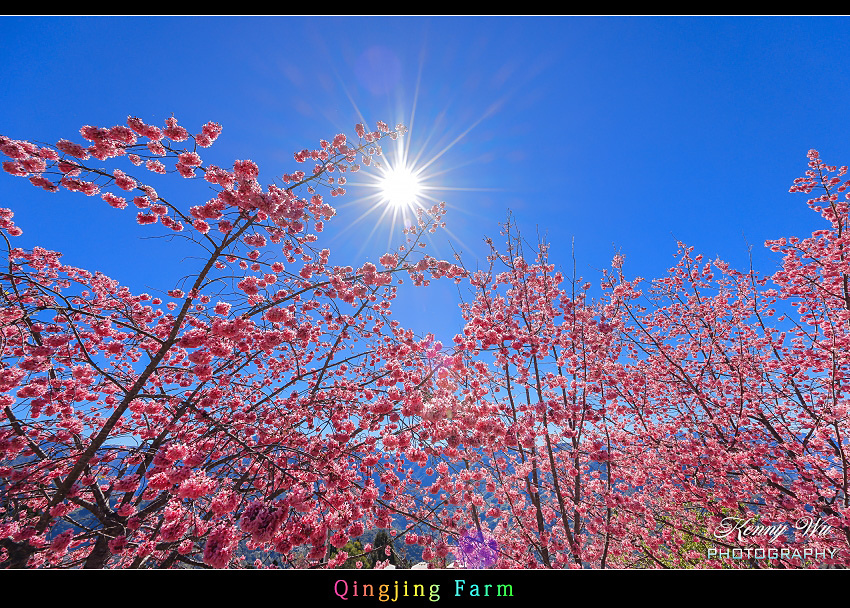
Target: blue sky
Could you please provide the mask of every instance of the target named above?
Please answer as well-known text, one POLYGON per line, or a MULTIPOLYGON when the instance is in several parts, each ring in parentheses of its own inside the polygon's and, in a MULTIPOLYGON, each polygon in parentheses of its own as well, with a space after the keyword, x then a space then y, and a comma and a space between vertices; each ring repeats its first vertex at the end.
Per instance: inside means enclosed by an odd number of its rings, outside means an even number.
MULTIPOLYGON (((850 46, 845 18, 485 17, 203 17, 1 17, 0 133, 12 138, 54 143, 62 137, 79 141, 80 126, 124 124, 129 114, 160 126, 172 114, 193 133, 209 119, 223 124, 222 134, 203 160, 228 167, 234 159, 250 158, 259 164, 263 183, 295 168, 291 153, 343 132, 353 136, 355 122, 414 123, 408 136, 411 149, 428 166, 430 193, 448 204, 448 230, 429 251, 439 257, 450 257, 449 239, 472 268, 486 252, 482 237, 496 237, 509 209, 532 241, 540 230, 552 243, 552 261, 570 270, 573 238, 579 274, 595 281, 617 251, 625 255, 628 276, 660 277, 672 263, 677 239, 741 268, 747 264, 747 243, 753 244, 756 269, 771 273, 779 259, 762 248, 765 239, 791 235, 804 236, 823 225, 805 206, 805 196, 788 194, 789 184, 805 170, 806 152, 815 147, 828 164, 850 164, 848 117, 850 46)), ((191 259, 174 261, 174 243, 139 238, 153 233, 135 225, 134 212, 115 210, 97 197, 38 191, 21 178, 0 175, 0 207, 12 208, 24 233, 15 244, 61 250, 67 263, 106 273, 137 292, 167 288, 193 268, 191 259)), ((384 252, 395 228, 375 212, 355 224, 375 203, 362 198, 367 190, 351 185, 326 233, 335 263, 355 266, 384 252)), ((455 286, 446 285, 400 296, 396 316, 419 332, 433 331, 447 341, 460 326, 455 286)), ((171 201, 186 197, 186 208, 210 198, 204 187, 171 177, 156 188, 171 201)))

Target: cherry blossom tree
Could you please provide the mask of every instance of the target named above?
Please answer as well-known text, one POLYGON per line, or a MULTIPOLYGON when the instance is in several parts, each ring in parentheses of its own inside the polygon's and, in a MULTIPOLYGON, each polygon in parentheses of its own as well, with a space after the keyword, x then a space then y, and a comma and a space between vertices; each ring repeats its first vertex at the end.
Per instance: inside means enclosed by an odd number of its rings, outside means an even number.
POLYGON ((162 285, 160 294, 136 294, 113 279, 65 264, 57 251, 13 247, 20 230, 10 209, 0 210, 0 231, 5 247, 0 320, 0 562, 5 567, 239 567, 245 554, 259 555, 256 566, 337 567, 358 560, 356 539, 370 529, 389 529, 383 549, 361 548, 386 568, 394 547, 420 545, 424 561, 505 568, 730 567, 850 566, 848 427, 850 280, 846 167, 827 166, 810 150, 808 171, 790 191, 818 194, 807 203, 827 223, 809 237, 767 241, 782 267, 769 277, 706 260, 682 243, 668 275, 654 281, 627 278, 622 255, 601 276, 601 295, 592 300, 592 283, 557 270, 545 242, 528 243, 511 220, 504 226, 505 248, 490 242, 489 267, 473 272, 423 253, 425 237, 443 225, 444 206, 435 206, 403 231, 404 242, 374 263, 334 265, 319 236, 336 212, 325 198, 343 196, 348 174, 380 159, 382 139, 402 136, 404 128, 356 126, 357 144, 340 135, 293 156, 310 170, 295 170, 263 188, 255 162, 237 159, 230 170, 204 163, 200 153, 217 139, 222 127, 209 122, 194 136, 171 117, 163 129, 130 117, 126 126, 81 128, 86 145, 62 139, 53 146, 0 137, 4 170, 50 192, 65 190, 100 198, 115 209, 137 208, 136 223, 187 240, 198 260, 181 283, 162 285), (422 286, 441 278, 467 283, 473 296, 461 306, 465 327, 447 347, 431 333, 421 338, 390 317, 400 281, 422 286), (215 196, 194 206, 178 205, 140 176, 145 170, 201 182, 215 196), (741 523, 790 524, 786 535, 744 534, 741 523), (748 552, 737 560, 718 553, 737 549, 748 552))
POLYGON ((848 354, 850 303, 845 167, 826 166, 812 150, 806 176, 796 180, 790 192, 823 192, 807 204, 828 223, 809 238, 768 241, 767 247, 782 255, 780 270, 766 278, 751 268, 741 273, 718 259, 711 263, 682 244, 668 275, 652 282, 626 278, 620 254, 602 277, 603 296, 593 303, 587 294, 591 286, 574 276, 568 282, 549 260, 546 244, 526 244, 510 221, 506 226, 507 248, 492 246, 491 269, 468 274, 475 298, 464 307, 465 326, 427 404, 424 419, 431 420, 432 436, 447 442, 431 493, 455 509, 444 513, 441 525, 456 537, 473 533, 497 540, 500 567, 752 567, 795 568, 822 565, 850 566, 850 525, 848 518, 848 354), (784 527, 782 535, 746 532, 755 525, 784 527))
POLYGON ((850 294, 848 290, 846 182, 841 182, 847 168, 827 166, 810 150, 807 175, 795 181, 790 192, 824 192, 807 203, 826 220, 828 226, 803 239, 793 237, 766 242, 770 250, 782 254, 781 268, 768 279, 751 269, 740 273, 721 261, 708 262, 683 245, 668 276, 651 284, 647 306, 637 306, 635 284, 618 277, 610 283, 613 292, 619 292, 627 330, 622 334, 630 352, 629 364, 618 387, 617 399, 634 413, 635 444, 642 449, 641 470, 647 526, 638 530, 634 551, 661 566, 678 548, 673 540, 682 531, 720 544, 719 551, 737 547, 759 549, 783 546, 791 550, 788 556, 761 562, 751 550, 745 559, 707 560, 708 555, 693 551, 683 557, 693 565, 716 567, 722 564, 755 567, 801 567, 818 563, 846 566, 850 563, 850 527, 848 523, 847 400, 850 294), (725 534, 728 524, 745 521, 788 524, 782 543, 763 535, 725 534))
MULTIPOLYGON (((497 546, 496 568, 606 567, 615 551, 617 527, 624 524, 615 517, 614 502, 620 489, 613 485, 619 474, 610 457, 615 447, 629 440, 624 428, 629 416, 608 406, 610 378, 617 378, 619 349, 617 309, 588 302, 587 285, 576 277, 568 280, 549 261, 547 244, 526 244, 511 220, 503 227, 508 246, 503 254, 490 239, 489 269, 468 274, 475 298, 462 307, 467 326, 454 340, 453 357, 447 357, 424 413, 434 439, 444 440, 446 461, 437 466, 438 477, 428 491, 455 509, 446 511, 442 525, 460 539, 476 538, 490 550, 497 546)), ((463 541, 456 549, 464 554, 463 541)))
POLYGON ((136 294, 113 279, 63 263, 61 254, 38 247, 28 252, 12 244, 21 231, 8 208, 0 211, 0 233, 6 246, 2 283, 0 392, 0 562, 5 567, 229 567, 240 547, 273 554, 280 564, 337 566, 328 557, 367 527, 385 527, 398 509, 391 494, 382 496, 376 478, 392 487, 397 464, 381 458, 382 442, 397 443, 400 403, 428 380, 427 345, 389 317, 398 284, 407 279, 419 287, 440 276, 460 279, 463 269, 423 253, 424 237, 442 225, 444 206, 436 206, 403 231, 406 241, 375 264, 334 265, 319 236, 336 212, 327 199, 344 195, 347 175, 381 156, 381 141, 404 133, 379 122, 373 132, 358 124, 356 144, 342 134, 294 154, 294 162, 306 165, 261 187, 258 167, 252 160, 236 160, 230 170, 205 163, 200 154, 218 138, 222 127, 210 121, 194 136, 172 117, 160 128, 130 116, 125 126, 81 128, 84 144, 62 139, 52 146, 0 136, 4 170, 52 193, 66 190, 100 198, 115 209, 136 208, 137 223, 187 239, 199 260, 180 285, 161 285, 162 293, 136 294), (215 195, 192 206, 177 204, 148 184, 145 171, 194 180, 215 195))

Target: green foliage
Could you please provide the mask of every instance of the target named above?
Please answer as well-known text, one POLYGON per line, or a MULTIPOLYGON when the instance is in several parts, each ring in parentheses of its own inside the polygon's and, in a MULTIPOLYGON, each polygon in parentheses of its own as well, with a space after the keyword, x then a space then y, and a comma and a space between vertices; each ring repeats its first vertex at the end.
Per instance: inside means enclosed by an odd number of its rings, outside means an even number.
POLYGON ((393 537, 385 530, 379 530, 374 538, 372 555, 370 567, 374 567, 377 561, 384 561, 388 559, 390 564, 400 568, 409 568, 411 564, 399 554, 393 545, 393 537), (385 550, 388 545, 390 548, 390 553, 387 557, 385 550))
MULTIPOLYGON (((708 526, 708 520, 711 514, 703 509, 697 509, 693 524, 682 526, 669 517, 659 517, 659 522, 662 527, 669 527, 671 538, 667 545, 668 551, 666 556, 658 558, 669 568, 680 569, 693 569, 703 567, 708 558, 708 550, 717 546, 710 540, 711 536, 708 526)), ((729 568, 723 564, 722 568, 729 568)))
MULTIPOLYGON (((372 562, 371 567, 373 567, 377 561, 382 561, 387 559, 385 552, 385 547, 389 545, 392 549, 392 540, 388 532, 384 530, 379 530, 376 535, 373 543, 372 562)), ((397 565, 397 558, 395 552, 391 550, 389 557, 390 564, 397 565)))
MULTIPOLYGON (((684 513, 691 513, 690 517, 664 515, 655 517, 656 525, 654 534, 664 540, 656 548, 652 548, 642 541, 637 555, 633 556, 630 563, 625 565, 636 568, 652 568, 660 566, 672 569, 695 569, 708 567, 708 550, 719 547, 713 538, 709 525, 716 515, 705 509, 692 505, 685 505, 684 513)), ((724 507, 720 511, 720 517, 730 516, 732 510, 724 507)), ((731 569, 732 565, 722 564, 721 569, 731 569)))
MULTIPOLYGON (((357 562, 363 563, 361 568, 369 569, 373 567, 372 563, 364 553, 364 547, 360 540, 349 540, 341 550, 347 553, 350 557, 338 568, 345 569, 353 569, 357 568, 357 562)), ((340 550, 332 546, 330 556, 332 559, 340 550)))

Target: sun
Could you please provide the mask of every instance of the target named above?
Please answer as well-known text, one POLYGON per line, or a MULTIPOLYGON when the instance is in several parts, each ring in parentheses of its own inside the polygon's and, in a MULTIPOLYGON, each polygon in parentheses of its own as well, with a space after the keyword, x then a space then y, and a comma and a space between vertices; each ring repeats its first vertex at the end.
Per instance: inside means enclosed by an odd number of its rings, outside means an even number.
MULTIPOLYGON (((456 168, 445 166, 443 157, 479 123, 487 117, 488 112, 452 139, 444 135, 426 134, 424 143, 411 149, 415 108, 415 103, 408 122, 410 128, 399 125, 390 135, 391 142, 384 141, 386 148, 381 151, 381 146, 373 146, 376 153, 373 157, 364 160, 365 170, 359 173, 359 179, 344 181, 361 194, 349 202, 341 204, 338 209, 355 205, 362 212, 354 218, 332 238, 340 238, 364 222, 373 225, 366 236, 357 238, 362 242, 360 254, 373 244, 376 233, 388 227, 386 234, 388 251, 395 246, 396 229, 400 226, 406 231, 411 230, 438 205, 445 205, 443 196, 436 194, 442 191, 487 191, 492 189, 484 188, 455 187, 445 183, 445 175, 456 168), (427 145, 435 137, 440 141, 436 153, 426 152, 427 145)), ((459 238, 442 224, 441 228, 458 245, 468 249, 459 238)), ((353 171, 364 169, 359 165, 353 165, 353 171)))
POLYGON ((403 210, 415 207, 423 195, 423 186, 415 171, 404 165, 395 167, 388 167, 383 170, 377 184, 383 201, 394 209, 403 210))

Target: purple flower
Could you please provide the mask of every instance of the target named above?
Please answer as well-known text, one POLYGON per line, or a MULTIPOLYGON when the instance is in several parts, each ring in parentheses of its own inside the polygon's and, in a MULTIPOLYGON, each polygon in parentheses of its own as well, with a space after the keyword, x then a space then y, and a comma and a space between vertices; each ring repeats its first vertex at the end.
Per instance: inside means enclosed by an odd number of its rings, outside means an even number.
POLYGON ((459 538, 456 556, 463 568, 472 569, 483 569, 493 567, 498 559, 498 544, 495 539, 490 538, 484 535, 481 531, 476 530, 467 532, 459 538))

